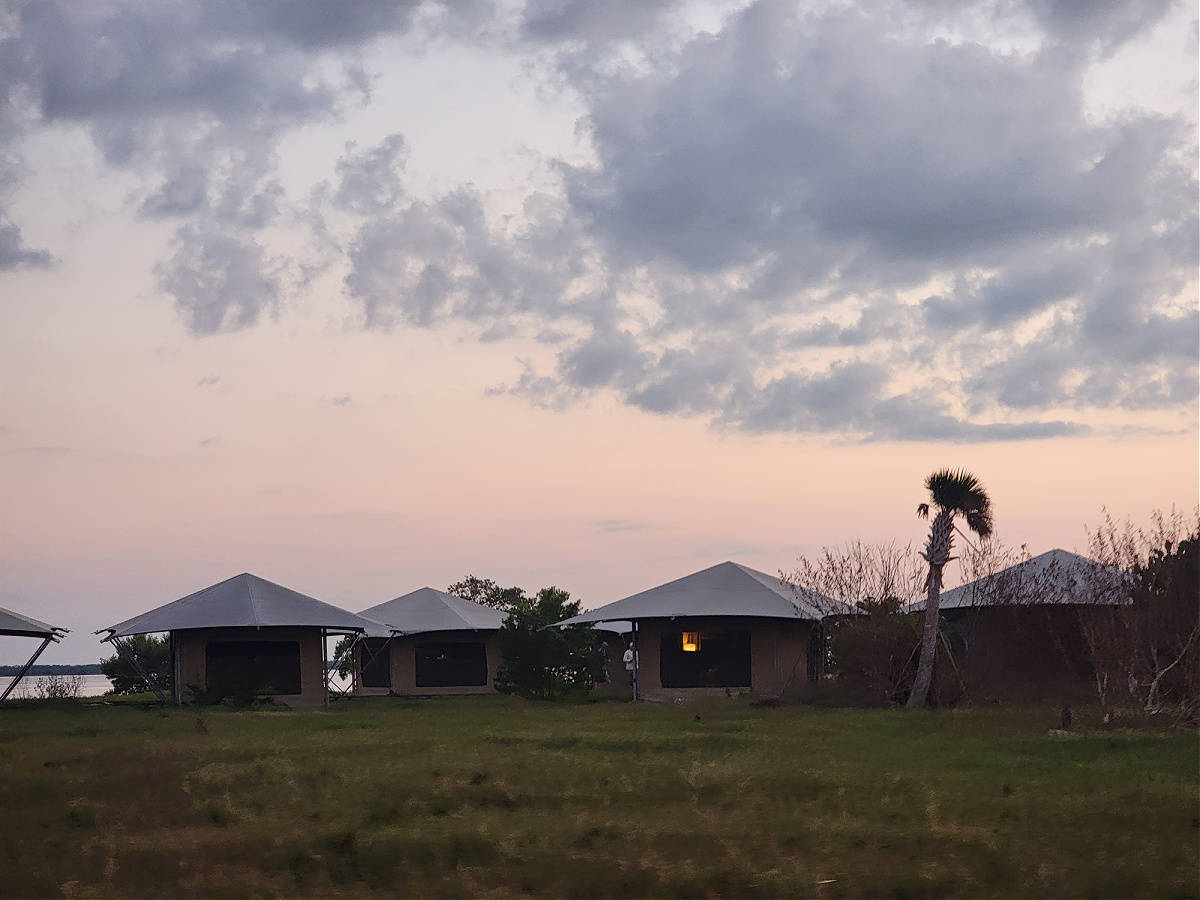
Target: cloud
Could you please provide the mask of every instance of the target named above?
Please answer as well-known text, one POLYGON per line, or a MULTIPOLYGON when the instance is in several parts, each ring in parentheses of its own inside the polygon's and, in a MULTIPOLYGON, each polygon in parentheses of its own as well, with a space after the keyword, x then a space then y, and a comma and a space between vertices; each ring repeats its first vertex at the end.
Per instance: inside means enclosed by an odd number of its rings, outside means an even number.
POLYGON ((336 170, 339 183, 331 201, 336 208, 349 212, 366 215, 377 215, 389 212, 394 209, 404 195, 403 172, 408 154, 407 142, 402 134, 396 133, 387 137, 377 146, 359 151, 355 142, 347 142, 345 155, 336 162, 336 170))
POLYGON ((1026 0, 1029 9, 1051 38, 1069 44, 1082 44, 1107 54, 1158 24, 1174 4, 1171 0, 1129 0, 1123 3, 1064 2, 1060 0, 1026 0))
POLYGON ((203 376, 197 381, 196 386, 200 388, 219 385, 221 381, 221 376, 215 373, 203 376))
POLYGON ((621 533, 644 530, 645 526, 643 523, 625 519, 603 519, 595 522, 594 527, 598 532, 607 534, 616 533, 621 533))
MULTIPOLYGON (((23 135, 39 125, 73 125, 86 129, 108 165, 134 172, 148 183, 133 199, 140 217, 181 223, 174 236, 174 257, 159 266, 169 274, 159 280, 197 334, 247 327, 256 321, 264 299, 279 286, 256 262, 257 232, 277 221, 286 196, 276 169, 281 138, 301 126, 337 120, 348 103, 360 101, 370 93, 360 54, 375 38, 410 31, 418 2, 356 0, 331 6, 321 0, 269 1, 251 4, 174 0, 152 3, 81 4, 47 1, 12 4, 0 23, 0 140, 0 159, 17 160, 0 173, 0 186, 19 183, 22 173, 18 148, 23 135), (202 269, 210 275, 225 268, 219 295, 208 301, 194 291, 202 269), (218 248, 217 232, 229 242, 218 248)), ((0 269, 51 265, 51 253, 23 247, 18 228, 3 217, 5 194, 0 190, 0 269)))
MULTIPOLYGON (((574 293, 597 271, 586 305, 570 307, 551 298, 508 308, 510 316, 536 314, 541 332, 570 317, 590 331, 560 353, 548 371, 526 367, 512 390, 541 403, 568 403, 595 390, 611 390, 631 405, 662 414, 704 415, 727 428, 852 434, 871 439, 1012 440, 1086 433, 1085 410, 1182 409, 1196 397, 1196 312, 1177 305, 1197 271, 1194 126, 1185 110, 1173 117, 1132 109, 1101 123, 1086 116, 1082 96, 1088 66, 1162 16, 1164 4, 1146 3, 1137 16, 1081 6, 977 4, 968 13, 1041 29, 1040 38, 1015 49, 943 37, 939 17, 920 7, 872 5, 806 15, 791 4, 759 1, 655 65, 599 65, 581 74, 579 53, 562 70, 584 99, 595 163, 559 166, 566 206, 554 213, 574 245, 571 257, 598 261, 569 284, 574 293)), ((555 4, 557 24, 591 34, 593 27, 573 4, 555 4)), ((411 320, 426 326, 447 316, 477 318, 450 305, 436 305, 437 314, 411 320)), ((454 267, 468 270, 474 260, 468 241, 454 267)), ((502 316, 504 296, 486 312, 502 316)))
POLYGON ((336 407, 347 407, 352 405, 352 397, 349 395, 342 395, 338 396, 326 398, 326 402, 336 407))
POLYGON ((194 226, 185 226, 176 235, 173 256, 158 266, 158 277, 163 290, 172 296, 190 331, 197 335, 210 335, 247 328, 257 323, 263 313, 273 313, 279 305, 281 289, 279 278, 261 245, 252 239, 194 226))
POLYGON ((544 348, 541 364, 523 361, 515 383, 492 390, 558 408, 602 391, 654 414, 701 416, 726 429, 838 434, 859 439, 1010 440, 1082 433, 1088 411, 1184 410, 1196 398, 1197 314, 1190 300, 1197 268, 1195 123, 1189 108, 1170 116, 1132 108, 1098 119, 1086 112, 1089 73, 1163 19, 1170 4, 1154 0, 1117 4, 923 0, 812 6, 768 0, 728 6, 722 19, 688 5, 534 0, 517 5, 355 2, 80 4, 45 2, 12 5, 0 30, 0 202, 0 269, 52 265, 51 250, 30 249, 5 211, 25 171, 16 149, 24 133, 50 125, 85 128, 108 166, 142 179, 129 204, 140 217, 175 229, 168 256, 156 267, 160 286, 198 337, 248 328, 288 306, 287 291, 339 263, 359 326, 382 331, 469 322, 482 340, 532 339, 544 348), (417 127, 365 146, 350 140, 304 212, 322 247, 319 261, 271 252, 268 234, 295 210, 279 172, 283 139, 307 127, 334 123, 375 89, 363 61, 375 40, 420 30, 488 52, 519 54, 546 90, 576 102, 590 155, 546 162, 519 213, 498 215, 488 195, 467 183, 417 195, 405 181, 409 149, 422 139, 417 127))
POLYGON ((576 255, 580 238, 578 223, 564 220, 565 206, 556 199, 535 193, 526 200, 526 222, 513 230, 489 220, 481 194, 468 186, 429 200, 411 199, 366 218, 351 241, 348 256, 350 270, 344 281, 348 296, 360 306, 366 328, 384 330, 404 325, 427 327, 453 319, 465 319, 491 328, 525 314, 550 320, 586 314, 591 297, 571 294, 571 287, 586 274, 587 260, 576 255))
POLYGON ((2 210, 0 212, 0 271, 28 268, 48 268, 55 263, 54 257, 44 249, 30 249, 24 244, 20 228, 4 218, 2 210))

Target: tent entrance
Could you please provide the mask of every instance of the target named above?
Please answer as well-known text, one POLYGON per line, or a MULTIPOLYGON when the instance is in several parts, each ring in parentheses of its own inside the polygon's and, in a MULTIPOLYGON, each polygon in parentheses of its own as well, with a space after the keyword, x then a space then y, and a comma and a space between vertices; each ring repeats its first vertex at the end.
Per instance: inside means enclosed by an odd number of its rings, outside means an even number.
POLYGON ((362 640, 361 657, 361 685, 365 688, 391 688, 391 667, 390 638, 367 638, 362 640))
POLYGON ((415 646, 415 683, 417 687, 453 687, 486 686, 488 678, 486 647, 483 641, 469 642, 422 642, 415 646))
POLYGON ((751 639, 749 631, 677 631, 663 633, 660 643, 660 683, 665 688, 728 687, 751 688, 751 639))
POLYGON ((205 649, 207 694, 213 699, 230 696, 281 695, 297 695, 301 693, 300 643, 293 641, 221 641, 207 643, 205 649))

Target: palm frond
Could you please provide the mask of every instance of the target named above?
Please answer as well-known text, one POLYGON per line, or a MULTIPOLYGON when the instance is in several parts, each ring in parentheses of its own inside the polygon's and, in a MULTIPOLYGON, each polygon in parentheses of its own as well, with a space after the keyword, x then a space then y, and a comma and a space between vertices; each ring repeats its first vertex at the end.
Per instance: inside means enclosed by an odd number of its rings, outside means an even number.
POLYGON ((917 514, 919 518, 928 518, 930 510, 930 505, 927 503, 919 503, 917 509, 917 514))
POLYGON ((990 502, 983 494, 984 503, 979 507, 966 513, 965 517, 969 527, 982 538, 987 538, 992 534, 993 524, 990 502))
POLYGON ((929 491, 934 506, 967 516, 970 527, 982 536, 991 533, 990 499, 978 478, 965 470, 944 469, 932 473, 926 480, 925 486, 929 491))

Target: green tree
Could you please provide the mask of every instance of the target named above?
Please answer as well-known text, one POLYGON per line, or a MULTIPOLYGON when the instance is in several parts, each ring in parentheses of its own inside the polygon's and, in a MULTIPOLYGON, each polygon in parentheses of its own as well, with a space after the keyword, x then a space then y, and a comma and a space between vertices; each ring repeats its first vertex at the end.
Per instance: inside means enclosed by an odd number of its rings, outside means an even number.
POLYGON ((501 588, 496 582, 490 579, 485 579, 469 574, 463 579, 448 586, 447 592, 479 604, 506 611, 524 598, 524 592, 518 587, 501 588))
POLYGON ((924 481, 931 501, 919 504, 917 511, 920 518, 927 518, 934 513, 925 549, 921 554, 929 565, 926 583, 926 604, 918 669, 907 704, 910 709, 925 707, 933 675, 939 625, 939 605, 944 567, 951 559, 956 516, 962 516, 970 529, 984 539, 992 534, 992 520, 990 498, 976 476, 962 470, 956 471, 948 469, 934 472, 924 481))
POLYGON ((169 638, 150 635, 136 635, 122 639, 123 651, 101 661, 101 672, 113 683, 113 692, 117 694, 131 694, 159 690, 169 694, 172 690, 172 677, 169 638), (149 680, 141 674, 130 660, 131 654, 149 680))
POLYGON ((358 636, 357 634, 343 636, 336 644, 330 661, 331 667, 336 662, 335 671, 344 679, 348 679, 353 669, 354 657, 350 650, 358 636))
POLYGON ((592 689, 602 669, 603 662, 595 632, 587 627, 550 628, 546 627, 580 613, 579 601, 570 601, 568 592, 554 587, 541 589, 533 598, 523 595, 510 604, 507 616, 499 632, 498 641, 502 659, 496 678, 496 688, 502 692, 542 699, 554 699, 570 694, 585 694, 592 689))

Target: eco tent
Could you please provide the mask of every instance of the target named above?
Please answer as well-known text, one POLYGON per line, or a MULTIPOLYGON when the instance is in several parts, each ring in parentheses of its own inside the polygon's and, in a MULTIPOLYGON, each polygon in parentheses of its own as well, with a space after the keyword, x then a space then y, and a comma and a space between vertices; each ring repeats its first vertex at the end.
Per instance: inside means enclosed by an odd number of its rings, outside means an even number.
POLYGON ((637 655, 637 696, 648 699, 668 699, 717 694, 744 689, 767 695, 805 693, 819 676, 821 604, 833 601, 795 589, 777 577, 728 561, 583 613, 557 624, 562 626, 631 620, 637 655))
POLYGON ((503 612, 430 587, 424 587, 362 611, 359 615, 376 623, 355 646, 355 692, 363 695, 392 693, 409 695, 479 693, 491 693, 500 658, 496 637, 505 617, 503 612))
MULTIPOLYGON (((1130 602, 1130 590, 1125 575, 1118 569, 1062 549, 1054 549, 944 592, 938 600, 942 631, 955 660, 954 678, 970 696, 996 702, 1058 702, 1091 696, 1093 675, 1084 627, 1111 615, 1113 607, 1130 602)), ((924 600, 909 606, 909 612, 924 612, 924 600)))
POLYGON ((174 699, 178 704, 188 697, 213 699, 230 694, 269 695, 290 706, 318 705, 328 701, 329 678, 325 647, 327 635, 360 635, 375 624, 352 613, 246 572, 100 631, 126 658, 134 659, 122 641, 137 634, 168 633, 170 638, 174 699))
POLYGON ((68 629, 50 625, 6 609, 0 608, 0 635, 41 638, 41 642, 30 658, 20 669, 0 695, 0 703, 10 695, 50 643, 59 641, 67 633, 68 629))

